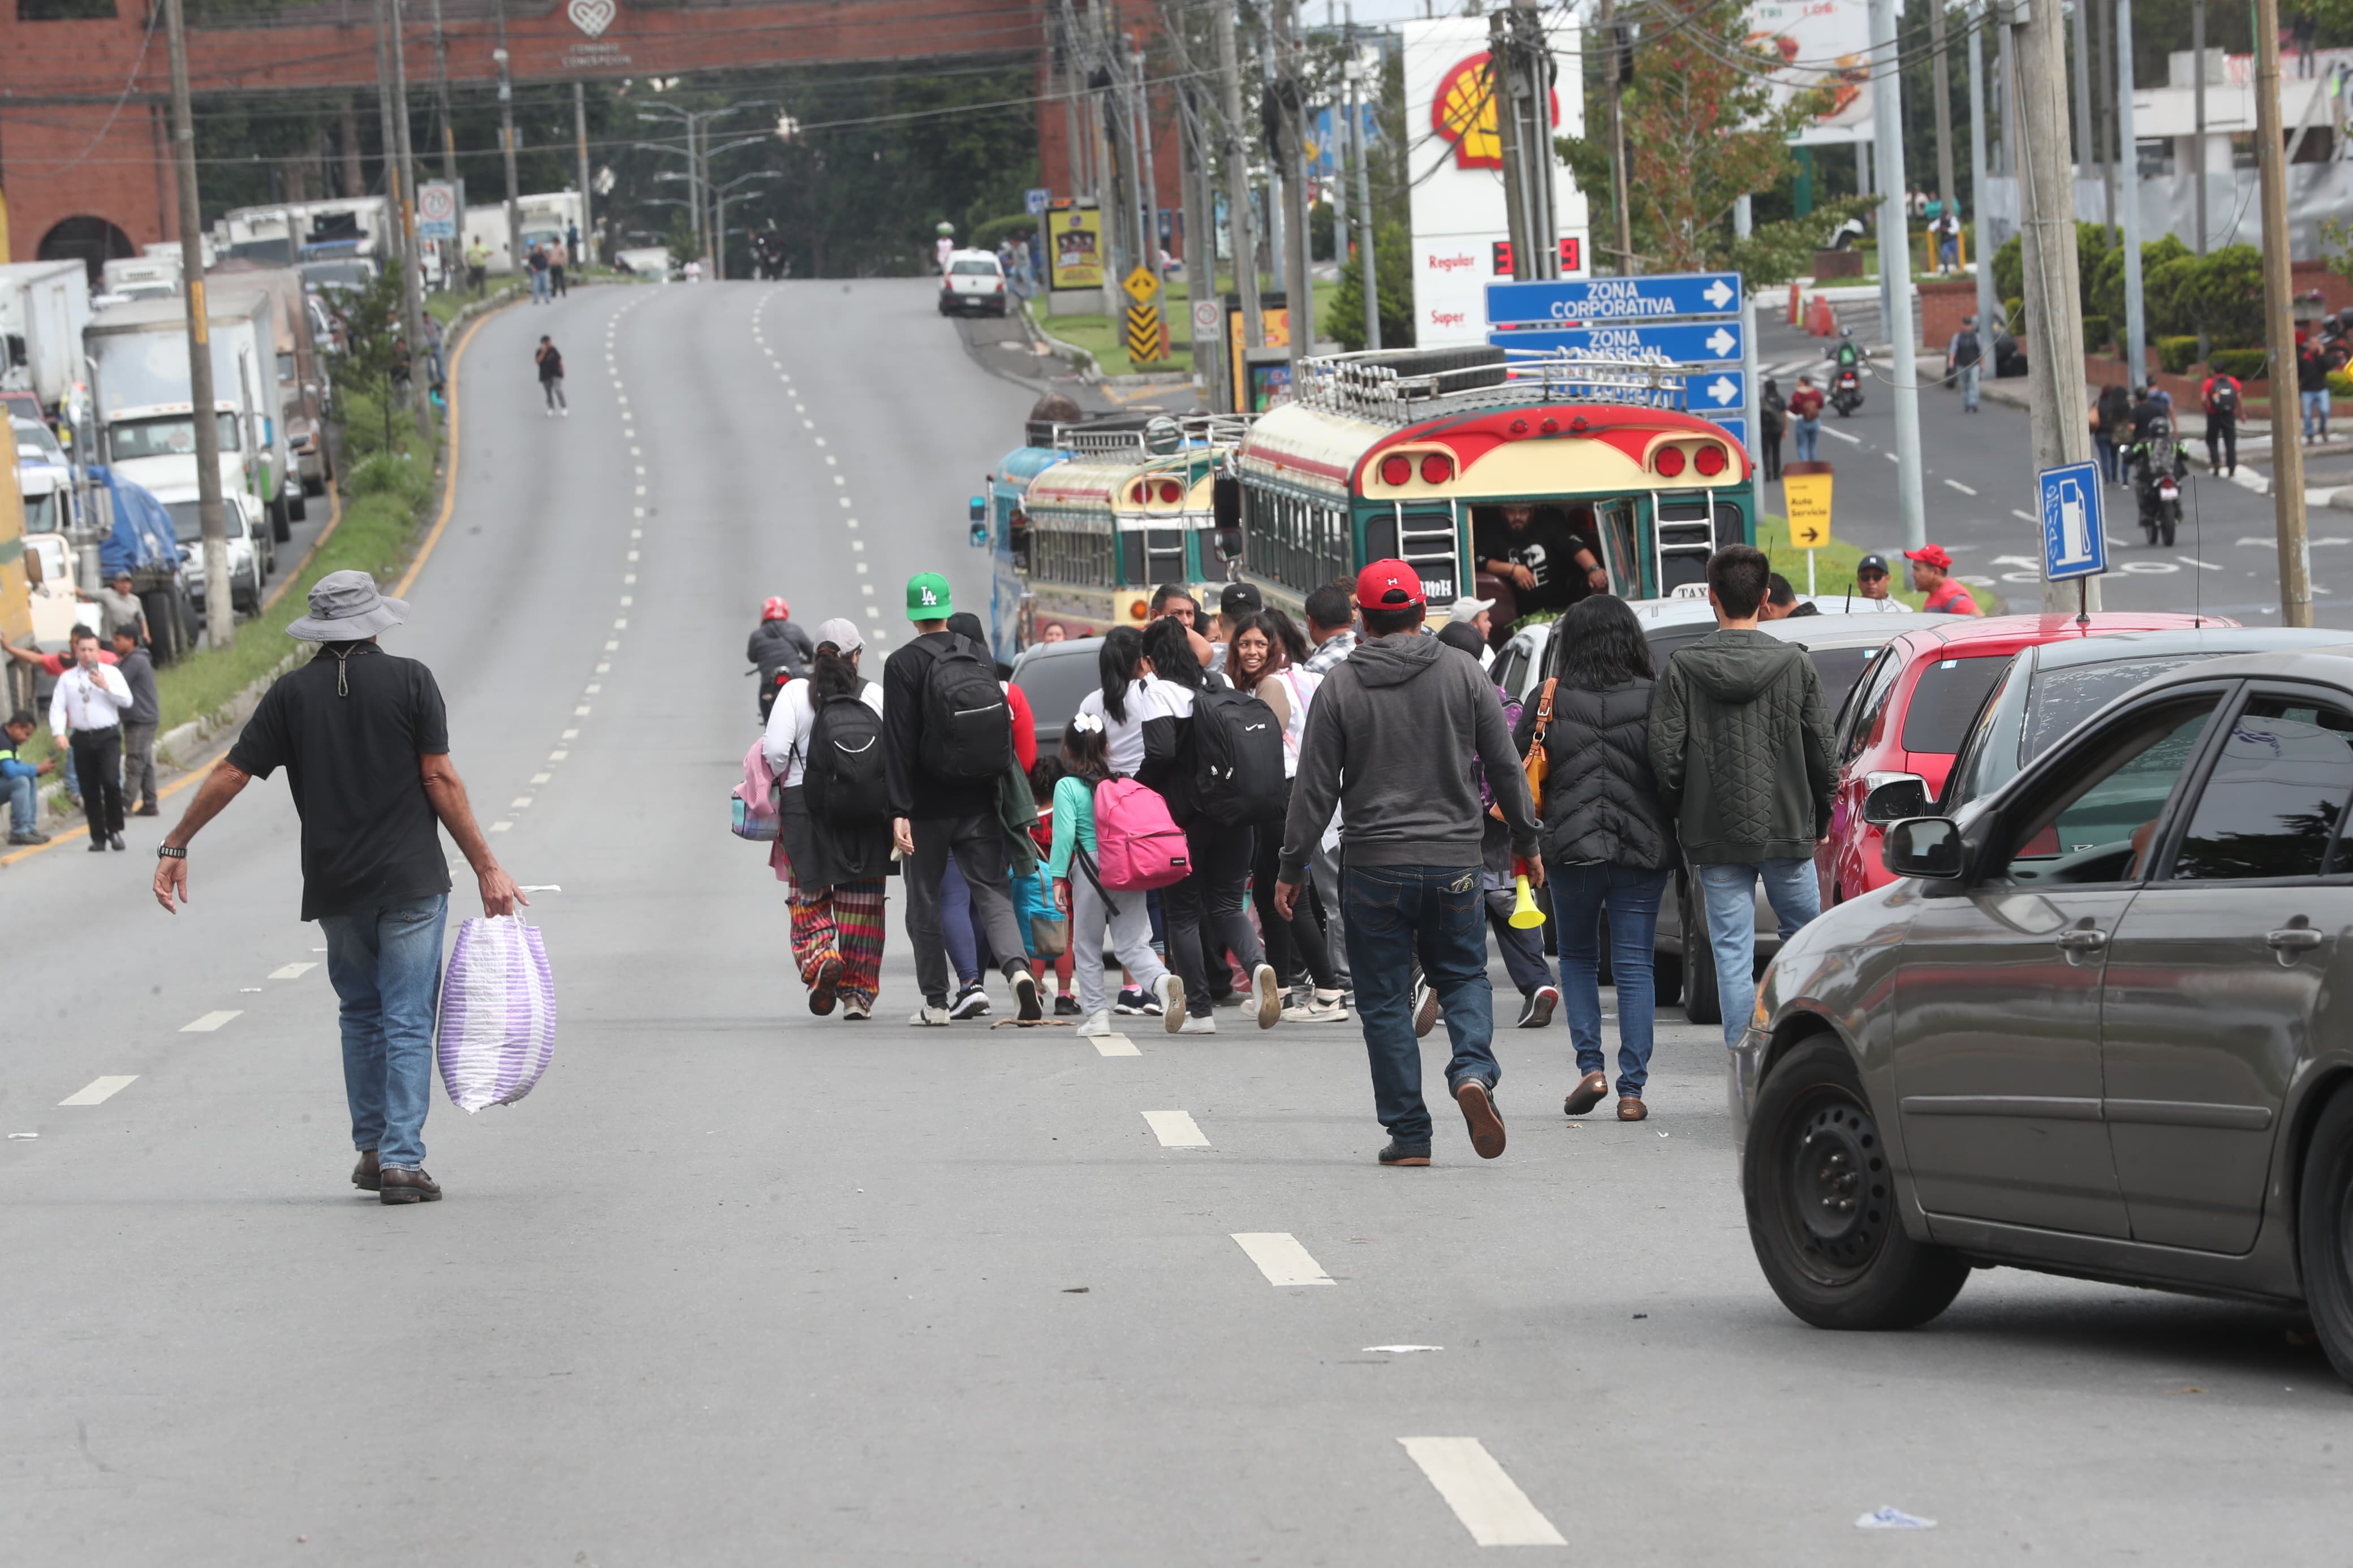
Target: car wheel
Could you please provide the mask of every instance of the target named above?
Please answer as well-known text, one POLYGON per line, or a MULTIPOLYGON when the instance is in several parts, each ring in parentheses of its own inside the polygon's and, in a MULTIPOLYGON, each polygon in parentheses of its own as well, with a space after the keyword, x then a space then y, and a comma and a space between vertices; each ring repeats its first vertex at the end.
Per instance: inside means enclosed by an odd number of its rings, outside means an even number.
POLYGON ((1752 1244, 1769 1285, 1791 1313, 1815 1327, 1854 1330, 1908 1329, 1927 1321, 1947 1307, 1967 1279, 1969 1265, 1956 1253, 1910 1238, 1901 1222, 1892 1166, 1852 1059, 1840 1041, 1819 1037, 1800 1044, 1768 1071, 1758 1092, 1745 1153, 1744 1196, 1752 1244))
POLYGON ((2353 1088, 2344 1088, 2335 1094, 2312 1131, 2300 1179, 2298 1212, 2298 1251, 2306 1305, 2324 1350, 2341 1378, 2353 1383, 2353 1088))
POLYGON ((1722 1024, 1715 957, 1706 932, 1704 900, 1697 887, 1686 882, 1681 889, 1680 921, 1683 947, 1682 982, 1683 1002, 1687 1021, 1693 1024, 1722 1024))
POLYGON ((271 532, 276 541, 284 542, 290 540, 291 529, 286 497, 282 491, 280 495, 269 503, 268 512, 271 532))
POLYGON ((302 487, 296 487, 290 491, 287 510, 290 520, 294 522, 305 521, 307 518, 307 492, 302 487))

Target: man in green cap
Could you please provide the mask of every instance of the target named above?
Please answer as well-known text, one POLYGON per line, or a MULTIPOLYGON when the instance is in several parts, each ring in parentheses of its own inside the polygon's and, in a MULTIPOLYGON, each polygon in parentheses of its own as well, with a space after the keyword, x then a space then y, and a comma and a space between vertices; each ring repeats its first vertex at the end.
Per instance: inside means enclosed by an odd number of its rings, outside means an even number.
POLYGON ((906 922, 924 1000, 909 1021, 920 1026, 948 1024, 949 971, 941 924, 941 882, 951 853, 970 890, 975 913, 1014 989, 1019 1020, 1029 1023, 1043 1017, 1035 978, 1029 968, 1009 890, 1008 847, 998 809, 998 788, 1014 762, 1011 711, 988 650, 946 628, 953 607, 949 583, 939 574, 923 572, 907 582, 907 612, 917 635, 885 663, 883 715, 886 767, 896 841, 905 860, 906 922))

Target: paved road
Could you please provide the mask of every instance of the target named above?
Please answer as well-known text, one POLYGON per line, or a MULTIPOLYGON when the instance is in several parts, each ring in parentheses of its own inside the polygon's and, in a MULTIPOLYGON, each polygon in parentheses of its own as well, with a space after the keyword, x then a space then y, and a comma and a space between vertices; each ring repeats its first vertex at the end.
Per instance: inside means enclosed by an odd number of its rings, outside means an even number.
POLYGON ((1433 1169, 1380 1171, 1359 1044, 1347 1027, 1134 1037, 1137 1056, 1107 1058, 1064 1030, 907 1029, 911 966, 894 919, 881 1022, 808 1018, 790 973, 782 889, 721 824, 752 710, 740 643, 765 592, 903 635, 891 594, 910 569, 946 564, 961 595, 979 583, 961 536, 970 481, 1013 437, 1030 394, 980 373, 919 282, 598 289, 491 319, 462 362, 461 499, 390 646, 430 660, 449 696, 457 761, 517 879, 533 885, 565 1008, 555 1067, 530 1100, 469 1119, 438 1106, 426 1131, 447 1203, 391 1210, 352 1194, 330 991, 295 905, 295 823, 281 785, 257 788, 196 843, 191 910, 169 920, 145 899, 155 824, 133 825, 133 855, 45 854, 9 869, 11 1025, 0 1037, 0 1555, 24 1563, 434 1564, 1469 1563, 1472 1531, 1565 1538, 1546 1562, 1978 1563, 1999 1557, 2214 1562, 2258 1542, 2281 1562, 2342 1554, 2346 1394, 2278 1313, 2002 1272, 1979 1275, 1938 1324, 1913 1335, 1831 1336, 1798 1325, 1763 1288, 1741 1225, 1714 1031, 1671 1025, 1644 1125, 1565 1124, 1566 1031, 1503 1037, 1510 1152, 1483 1165, 1445 1119, 1433 1169), (566 350, 574 415, 541 416, 526 349, 545 330, 566 350), (1853 1528, 1882 1503, 1941 1521, 1900 1546, 1853 1528), (1184 1111, 1207 1147, 1166 1147, 1145 1112, 1184 1111), (100 1104, 57 1103, 128 1075, 100 1104))

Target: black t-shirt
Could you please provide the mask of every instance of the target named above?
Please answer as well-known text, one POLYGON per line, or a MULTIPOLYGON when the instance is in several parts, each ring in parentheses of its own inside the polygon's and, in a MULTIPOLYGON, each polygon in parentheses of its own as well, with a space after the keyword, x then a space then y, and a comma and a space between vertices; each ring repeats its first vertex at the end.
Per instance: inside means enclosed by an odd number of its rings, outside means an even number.
POLYGON ((418 758, 449 752, 444 697, 427 666, 361 644, 343 664, 323 649, 312 661, 277 680, 265 694, 227 760, 237 769, 264 779, 284 765, 301 824, 304 885, 301 918, 307 921, 446 893, 451 887, 432 805, 423 788, 418 758), (339 676, 347 682, 347 694, 339 694, 339 676))
POLYGON ((561 353, 550 343, 538 351, 538 375, 543 382, 563 379, 565 374, 561 353))
POLYGON ((1534 587, 1513 589, 1518 611, 1563 610, 1589 594, 1586 571, 1576 563, 1579 552, 1592 549, 1588 540, 1556 508, 1537 508, 1525 529, 1514 533, 1501 517, 1481 521, 1474 531, 1474 552, 1479 561, 1507 560, 1528 568, 1535 580, 1534 587))

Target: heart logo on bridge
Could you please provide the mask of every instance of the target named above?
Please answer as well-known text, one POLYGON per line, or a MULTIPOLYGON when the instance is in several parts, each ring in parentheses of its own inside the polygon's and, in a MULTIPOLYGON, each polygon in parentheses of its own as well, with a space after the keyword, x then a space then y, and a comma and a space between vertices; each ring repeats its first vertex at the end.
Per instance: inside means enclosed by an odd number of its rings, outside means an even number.
POLYGON ((566 9, 567 16, 585 35, 592 38, 599 37, 611 24, 617 14, 616 0, 569 0, 566 9))

